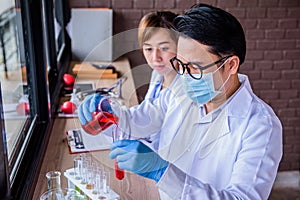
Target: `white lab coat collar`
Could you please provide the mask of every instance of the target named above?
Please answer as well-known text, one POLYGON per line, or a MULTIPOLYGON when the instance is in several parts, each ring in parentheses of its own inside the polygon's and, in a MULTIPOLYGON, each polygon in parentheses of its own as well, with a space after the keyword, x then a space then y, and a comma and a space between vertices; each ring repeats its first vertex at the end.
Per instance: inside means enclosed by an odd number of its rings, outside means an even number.
POLYGON ((145 94, 145 99, 156 98, 159 96, 160 92, 161 88, 160 90, 163 80, 163 76, 159 74, 156 70, 153 70, 152 72, 151 79, 150 81, 148 90, 146 96, 145 94))
POLYGON ((228 116, 244 118, 247 114, 250 108, 251 102, 253 99, 252 95, 250 94, 253 94, 248 77, 246 75, 242 74, 238 74, 238 77, 240 81, 241 85, 239 89, 226 101, 226 103, 228 107, 228 116), (242 101, 243 106, 235 106, 241 104, 242 101))
POLYGON ((245 117, 248 112, 250 108, 251 102, 253 98, 251 95, 253 93, 247 76, 243 74, 238 74, 239 82, 240 80, 241 85, 235 93, 224 103, 216 110, 209 114, 213 116, 225 107, 227 108, 227 112, 228 116, 239 117, 245 117), (244 105, 242 106, 236 107, 238 106, 235 106, 240 104, 241 101, 244 105))
MULTIPOLYGON (((252 96, 249 94, 252 93, 252 90, 247 76, 242 74, 238 74, 238 77, 241 84, 240 88, 225 102, 216 110, 206 115, 201 114, 203 117, 197 122, 200 123, 209 123, 213 121, 219 114, 224 107, 226 107, 227 111, 226 111, 228 116, 232 116, 245 117, 247 113, 250 108, 251 100, 252 102, 252 96), (236 102, 243 102, 244 107, 237 107, 234 105, 236 105, 240 104, 236 102)), ((198 104, 199 106, 199 113, 202 113, 205 109, 204 105, 202 105, 198 104)), ((193 104, 197 104, 196 102, 193 102, 193 104)))
MULTIPOLYGON (((163 85, 164 76, 160 75, 156 70, 153 70, 151 77, 151 78, 147 94, 146 93, 145 99, 156 98, 160 95, 161 91, 162 83, 163 85)), ((175 87, 176 84, 181 86, 181 83, 177 83, 179 80, 179 74, 176 74, 176 75, 173 80, 171 84, 167 88, 163 88, 162 90, 169 89, 174 90, 171 88, 175 87)))

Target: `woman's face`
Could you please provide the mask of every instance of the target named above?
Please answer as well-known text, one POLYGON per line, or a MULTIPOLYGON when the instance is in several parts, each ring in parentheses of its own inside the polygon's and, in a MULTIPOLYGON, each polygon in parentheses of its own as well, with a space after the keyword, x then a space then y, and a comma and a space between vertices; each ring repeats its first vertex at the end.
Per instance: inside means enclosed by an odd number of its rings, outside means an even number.
POLYGON ((176 56, 176 41, 172 40, 167 30, 162 28, 158 30, 154 32, 154 33, 149 39, 144 42, 142 47, 144 56, 148 64, 153 70, 157 70, 157 72, 161 75, 165 76, 167 75, 171 72, 175 72, 170 63, 170 59, 176 56))

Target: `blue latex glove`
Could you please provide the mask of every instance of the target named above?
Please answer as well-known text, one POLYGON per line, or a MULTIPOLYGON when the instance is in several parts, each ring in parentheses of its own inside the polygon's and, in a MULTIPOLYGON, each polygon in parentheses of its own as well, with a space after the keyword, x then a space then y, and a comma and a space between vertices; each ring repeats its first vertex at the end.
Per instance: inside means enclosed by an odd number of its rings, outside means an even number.
MULTIPOLYGON (((77 111, 78 113, 78 117, 82 125, 85 125, 87 122, 92 120, 92 113, 96 111, 100 111, 98 110, 98 106, 102 98, 104 98, 105 97, 97 93, 95 93, 95 94, 87 96, 84 100, 79 106, 77 111)), ((104 99, 101 103, 101 111, 109 112, 113 114, 113 112, 109 102, 108 99, 104 99)))
POLYGON ((113 143, 110 148, 112 150, 109 156, 112 160, 113 159, 117 158, 118 165, 120 169, 123 169, 154 180, 158 182, 168 166, 168 162, 164 160, 150 148, 141 142, 137 140, 120 140, 113 143))

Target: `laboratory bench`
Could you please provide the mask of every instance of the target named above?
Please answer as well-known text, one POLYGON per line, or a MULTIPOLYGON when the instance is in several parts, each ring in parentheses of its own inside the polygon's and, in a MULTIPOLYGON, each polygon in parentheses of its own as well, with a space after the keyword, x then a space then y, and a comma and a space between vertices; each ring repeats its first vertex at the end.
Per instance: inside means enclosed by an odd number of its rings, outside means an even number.
MULTIPOLYGON (((53 125, 46 151, 43 160, 37 183, 35 189, 33 199, 37 200, 47 189, 47 180, 45 175, 49 171, 60 171, 62 175, 61 178, 62 189, 68 187, 67 179, 64 177, 63 173, 68 169, 73 168, 73 158, 79 154, 70 154, 66 138, 66 131, 73 129, 80 128, 81 126, 77 117, 66 117, 56 116, 53 125)), ((89 152, 85 154, 91 155, 93 160, 104 166, 105 169, 110 171, 110 186, 113 191, 120 195, 120 199, 128 200, 132 199, 135 200, 139 199, 148 200, 152 200, 159 199, 159 194, 154 181, 150 180, 129 172, 125 172, 125 178, 122 180, 117 180, 114 175, 114 161, 108 158, 109 150, 100 150, 102 151, 89 152)), ((122 57, 112 63, 111 63, 119 73, 120 76, 126 76, 127 78, 122 87, 122 95, 126 106, 131 106, 138 104, 137 95, 136 97, 135 87, 132 75, 129 62, 127 58, 122 57)), ((110 87, 115 83, 117 79, 89 79, 88 81, 93 81, 96 87, 110 87)), ((76 83, 87 81, 86 77, 84 79, 76 78, 76 83)), ((70 68, 72 68, 75 62, 71 62, 70 68)), ((108 64, 104 62, 100 62, 100 64, 108 64)))

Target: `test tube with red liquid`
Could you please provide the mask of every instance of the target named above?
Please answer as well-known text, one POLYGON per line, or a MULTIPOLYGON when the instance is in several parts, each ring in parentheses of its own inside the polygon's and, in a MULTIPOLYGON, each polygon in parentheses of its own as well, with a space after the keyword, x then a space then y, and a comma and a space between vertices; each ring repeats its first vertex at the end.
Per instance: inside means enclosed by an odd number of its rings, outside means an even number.
POLYGON ((124 179, 125 175, 125 171, 119 168, 117 160, 116 159, 114 163, 115 171, 115 177, 119 180, 120 180, 124 179))
MULTIPOLYGON (((129 136, 121 130, 120 129, 117 125, 113 130, 113 140, 114 142, 118 140, 122 140, 127 138, 129 136)), ((123 170, 119 168, 117 160, 115 158, 115 164, 114 162, 115 170, 115 175, 117 179, 121 180, 125 177, 125 173, 124 170, 123 170)))

